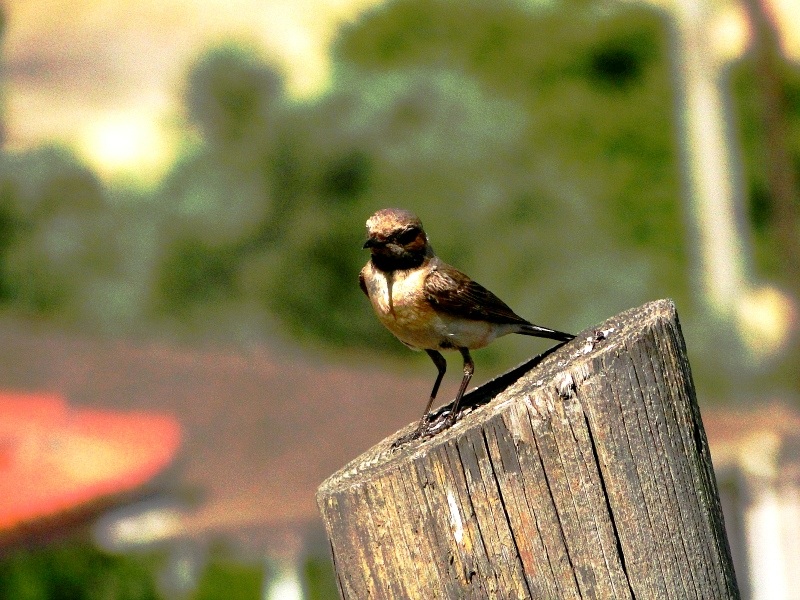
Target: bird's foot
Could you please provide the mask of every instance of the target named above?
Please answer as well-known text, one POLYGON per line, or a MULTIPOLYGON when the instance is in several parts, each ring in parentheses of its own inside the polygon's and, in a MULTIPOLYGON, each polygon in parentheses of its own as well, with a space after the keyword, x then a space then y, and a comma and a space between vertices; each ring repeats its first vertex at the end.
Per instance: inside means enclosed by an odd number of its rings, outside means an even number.
POLYGON ((454 425, 458 416, 448 409, 437 415, 435 417, 428 425, 429 435, 433 435, 449 428, 454 425))
POLYGON ((416 428, 408 433, 401 436, 394 441, 391 445, 391 449, 394 450, 405 444, 421 437, 422 436, 420 428, 416 428))
POLYGON ((406 434, 401 436, 392 443, 391 447, 393 450, 411 441, 418 439, 430 438, 454 425, 457 419, 457 415, 455 415, 449 410, 444 410, 442 413, 426 415, 420 422, 418 427, 406 434))

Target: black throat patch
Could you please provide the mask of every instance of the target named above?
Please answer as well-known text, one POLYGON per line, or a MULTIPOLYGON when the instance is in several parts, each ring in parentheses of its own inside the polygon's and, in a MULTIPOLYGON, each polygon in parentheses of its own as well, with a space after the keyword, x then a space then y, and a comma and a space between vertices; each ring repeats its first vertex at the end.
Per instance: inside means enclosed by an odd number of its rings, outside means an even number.
POLYGON ((418 267, 423 264, 426 257, 424 253, 418 252, 413 253, 405 252, 398 255, 372 254, 371 260, 374 266, 381 271, 389 273, 400 270, 405 270, 418 267))

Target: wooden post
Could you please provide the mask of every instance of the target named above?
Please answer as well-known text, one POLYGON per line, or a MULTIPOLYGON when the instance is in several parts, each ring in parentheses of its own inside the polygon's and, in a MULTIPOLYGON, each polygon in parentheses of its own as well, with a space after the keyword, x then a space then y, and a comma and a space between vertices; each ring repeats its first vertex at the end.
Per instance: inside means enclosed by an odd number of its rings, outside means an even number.
POLYGON ((524 598, 674 599, 739 597, 709 452, 675 308, 671 301, 659 301, 625 312, 549 354, 472 392, 465 400, 474 406, 491 399, 462 418, 453 428, 430 439, 390 448, 397 435, 383 441, 324 482, 316 495, 331 544, 340 592, 345 599, 524 598))

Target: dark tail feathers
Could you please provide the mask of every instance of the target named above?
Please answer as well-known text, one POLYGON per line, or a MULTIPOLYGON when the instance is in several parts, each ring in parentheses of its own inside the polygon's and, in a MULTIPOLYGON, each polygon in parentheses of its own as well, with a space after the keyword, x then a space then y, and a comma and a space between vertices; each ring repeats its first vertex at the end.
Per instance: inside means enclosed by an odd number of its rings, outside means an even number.
POLYGON ((566 342, 575 338, 575 335, 530 324, 526 324, 521 326, 517 333, 566 342))

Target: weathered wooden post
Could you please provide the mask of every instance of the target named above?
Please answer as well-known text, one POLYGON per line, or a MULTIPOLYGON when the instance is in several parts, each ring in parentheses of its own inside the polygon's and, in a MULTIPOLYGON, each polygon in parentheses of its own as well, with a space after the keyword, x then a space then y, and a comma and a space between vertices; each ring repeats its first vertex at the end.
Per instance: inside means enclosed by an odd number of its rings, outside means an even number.
POLYGON ((331 544, 341 594, 345 599, 524 598, 674 599, 739 598, 707 443, 675 308, 670 301, 658 301, 623 313, 531 365, 486 384, 464 399, 476 405, 487 395, 492 401, 466 415, 451 430, 392 450, 393 435, 323 482, 317 497, 331 544))

